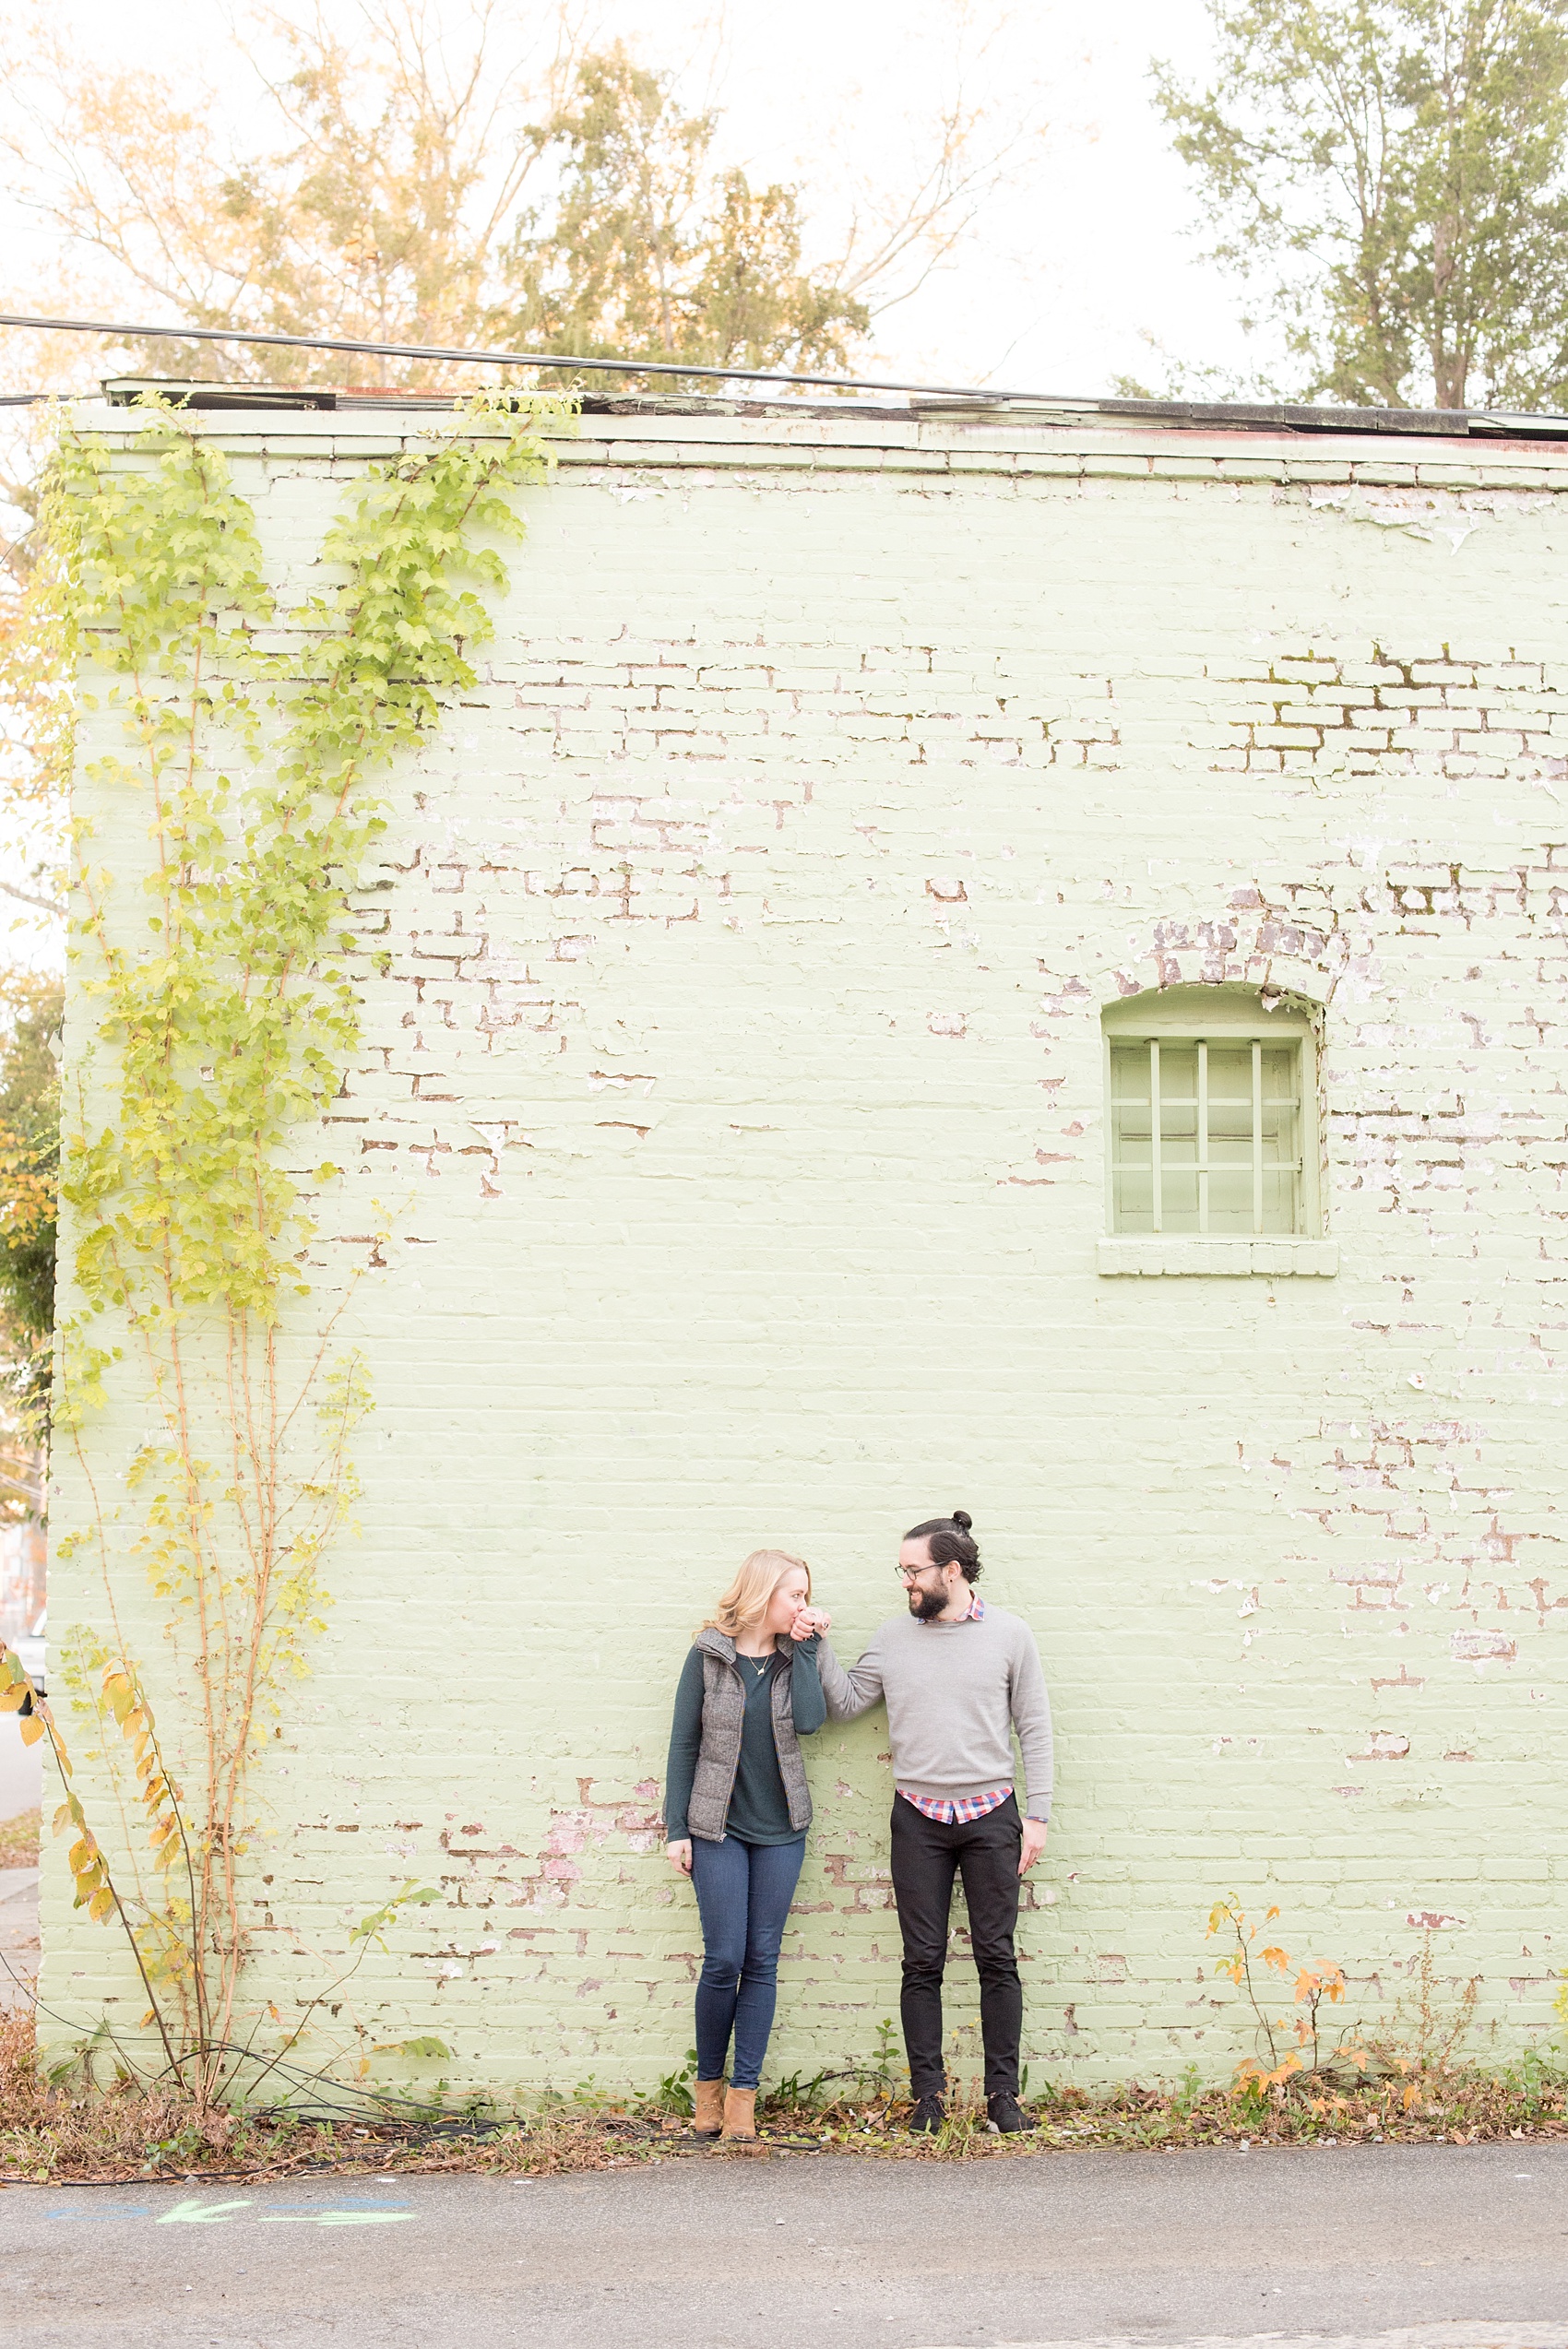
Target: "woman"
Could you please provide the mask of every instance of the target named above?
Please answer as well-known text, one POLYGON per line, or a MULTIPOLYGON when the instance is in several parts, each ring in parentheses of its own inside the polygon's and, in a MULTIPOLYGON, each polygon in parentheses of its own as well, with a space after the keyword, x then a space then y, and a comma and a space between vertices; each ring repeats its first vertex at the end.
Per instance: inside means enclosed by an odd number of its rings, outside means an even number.
POLYGON ((804 1561, 771 1548, 750 1555, 693 1643, 678 1684, 667 1774, 665 1809, 669 1860, 693 1879, 706 1952, 695 1996, 695 2130, 697 2136, 755 2140, 754 2104, 776 2005, 778 1961, 785 1925, 802 1861, 812 1809, 798 1738, 822 1727, 826 1710, 817 1667, 818 1642, 831 1619, 810 1608, 811 1577, 804 1561), (727 2094, 722 2075, 732 2033, 735 2062, 727 2094))

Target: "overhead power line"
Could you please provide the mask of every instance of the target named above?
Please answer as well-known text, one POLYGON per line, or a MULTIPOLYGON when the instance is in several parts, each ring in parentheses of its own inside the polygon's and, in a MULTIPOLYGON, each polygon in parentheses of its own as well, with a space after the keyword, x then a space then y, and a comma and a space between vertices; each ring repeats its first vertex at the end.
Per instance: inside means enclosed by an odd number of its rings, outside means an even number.
MULTIPOLYGON (((892 393, 932 399, 1005 406, 1010 403, 1109 417, 1124 425, 1145 421, 1302 433, 1346 433, 1452 437, 1477 434, 1568 440, 1568 413, 1465 410, 1340 409, 1291 403, 1206 402, 1003 390, 992 387, 923 385, 894 380, 707 366, 673 360, 612 360, 516 351, 497 351, 184 326, 161 326, 0 313, 0 327, 110 336, 121 341, 153 339, 231 343, 406 360, 636 376, 695 377, 712 383, 773 385, 796 389, 892 393)), ((0 407, 30 404, 51 397, 43 392, 0 393, 0 407)), ((322 392, 345 387, 257 385, 257 392, 322 392)))
POLYGON ((964 386, 943 386, 833 375, 697 365, 678 361, 610 360, 513 351, 469 350, 454 348, 194 326, 153 326, 107 321, 0 314, 0 326, 48 331, 102 334, 125 341, 151 338, 234 343, 405 360, 630 374, 653 374, 846 391, 875 391, 991 401, 1036 400, 1055 396, 964 386))

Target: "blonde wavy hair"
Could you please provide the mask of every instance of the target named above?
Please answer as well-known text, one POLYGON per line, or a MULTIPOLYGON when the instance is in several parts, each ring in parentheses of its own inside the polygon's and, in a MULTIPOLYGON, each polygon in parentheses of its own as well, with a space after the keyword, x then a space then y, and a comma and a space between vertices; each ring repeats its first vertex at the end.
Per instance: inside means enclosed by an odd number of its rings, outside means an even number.
POLYGON ((798 1568, 807 1575, 806 1603, 811 1599, 811 1570, 805 1560, 778 1549, 766 1548, 750 1554, 720 1597, 715 1610, 700 1628, 715 1628, 734 1640, 761 1621, 782 1578, 798 1568))

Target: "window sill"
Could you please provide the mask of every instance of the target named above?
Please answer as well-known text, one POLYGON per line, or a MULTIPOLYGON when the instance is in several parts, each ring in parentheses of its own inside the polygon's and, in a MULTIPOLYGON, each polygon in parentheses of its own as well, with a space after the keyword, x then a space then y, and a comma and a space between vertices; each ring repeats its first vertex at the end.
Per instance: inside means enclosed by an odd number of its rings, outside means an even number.
POLYGON ((1098 1242, 1098 1272, 1102 1275, 1334 1276, 1339 1270, 1339 1252, 1336 1242, 1318 1239, 1276 1237, 1265 1239, 1223 1236, 1119 1235, 1098 1242))

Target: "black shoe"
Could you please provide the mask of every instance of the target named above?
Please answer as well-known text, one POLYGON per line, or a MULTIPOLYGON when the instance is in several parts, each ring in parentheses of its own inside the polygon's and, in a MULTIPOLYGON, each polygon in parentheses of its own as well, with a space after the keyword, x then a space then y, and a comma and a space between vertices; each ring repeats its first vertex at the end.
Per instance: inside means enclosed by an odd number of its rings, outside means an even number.
POLYGON ((1035 2130, 1038 2124, 1022 2110, 1016 2096, 1008 2093, 997 2093, 987 2097, 987 2108, 991 2127, 999 2133, 1007 2134, 1027 2132, 1035 2130))
POLYGON ((943 2100, 939 2095, 932 2094, 918 2098, 909 2116, 907 2126, 909 2132, 919 2134, 936 2134, 944 2127, 946 2118, 943 2100))

